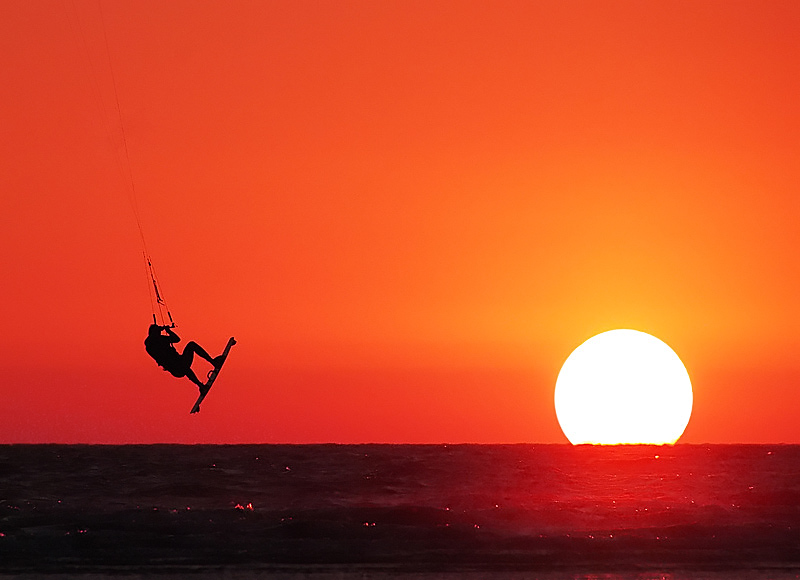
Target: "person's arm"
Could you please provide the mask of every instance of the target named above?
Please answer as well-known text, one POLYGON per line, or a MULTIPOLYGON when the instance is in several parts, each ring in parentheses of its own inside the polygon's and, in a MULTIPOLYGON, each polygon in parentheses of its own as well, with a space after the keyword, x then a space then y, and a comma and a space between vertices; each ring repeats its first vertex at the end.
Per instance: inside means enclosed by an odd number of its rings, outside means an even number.
POLYGON ((173 331, 171 327, 165 325, 164 329, 167 333, 168 338, 170 343, 176 343, 181 341, 180 337, 173 331))

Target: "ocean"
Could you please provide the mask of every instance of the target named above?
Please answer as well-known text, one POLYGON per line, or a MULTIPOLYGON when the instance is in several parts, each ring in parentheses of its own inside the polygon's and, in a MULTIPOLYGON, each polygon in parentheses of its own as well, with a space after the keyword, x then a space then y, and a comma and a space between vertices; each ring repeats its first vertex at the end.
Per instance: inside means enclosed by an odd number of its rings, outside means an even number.
POLYGON ((606 447, 522 444, 512 445, 0 445, 0 575, 7 577, 170 578, 478 579, 733 580, 800 578, 800 445, 698 445, 606 447))

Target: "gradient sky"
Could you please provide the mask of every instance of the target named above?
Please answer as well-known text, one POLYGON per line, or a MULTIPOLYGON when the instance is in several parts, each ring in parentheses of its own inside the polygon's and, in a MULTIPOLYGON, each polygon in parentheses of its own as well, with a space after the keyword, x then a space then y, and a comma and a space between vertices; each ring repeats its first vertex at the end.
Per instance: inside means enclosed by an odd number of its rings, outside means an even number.
POLYGON ((0 4, 2 138, 0 146, 2 300, 0 304, 0 442, 566 442, 555 417, 552 392, 560 366, 573 349, 593 334, 614 328, 636 328, 663 339, 681 356, 694 382, 694 412, 681 442, 799 442, 800 380, 800 162, 800 3, 792 1, 345 1, 31 1, 0 4), (133 204, 138 208, 147 245, 182 338, 196 340, 216 354, 232 334, 240 341, 199 415, 189 416, 197 388, 158 369, 141 345, 152 313, 133 204))

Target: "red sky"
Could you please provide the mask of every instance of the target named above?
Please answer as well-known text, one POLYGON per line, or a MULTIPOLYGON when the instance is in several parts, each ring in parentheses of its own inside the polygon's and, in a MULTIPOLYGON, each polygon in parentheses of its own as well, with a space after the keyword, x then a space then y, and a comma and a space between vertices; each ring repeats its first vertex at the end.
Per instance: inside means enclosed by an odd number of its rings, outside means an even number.
POLYGON ((0 180, 3 201, 0 366, 0 442, 565 442, 553 409, 553 389, 560 366, 572 350, 598 331, 633 327, 662 338, 681 356, 693 380, 696 406, 682 442, 800 442, 799 265, 800 4, 795 2, 435 1, 262 2, 33 0, 0 5, 1 109, 0 180), (159 370, 141 346, 151 314, 133 203, 137 204, 148 247, 182 338, 196 340, 216 354, 232 334, 239 342, 199 416, 188 415, 197 389, 159 370), (131 195, 121 126, 127 142, 136 195, 131 195))

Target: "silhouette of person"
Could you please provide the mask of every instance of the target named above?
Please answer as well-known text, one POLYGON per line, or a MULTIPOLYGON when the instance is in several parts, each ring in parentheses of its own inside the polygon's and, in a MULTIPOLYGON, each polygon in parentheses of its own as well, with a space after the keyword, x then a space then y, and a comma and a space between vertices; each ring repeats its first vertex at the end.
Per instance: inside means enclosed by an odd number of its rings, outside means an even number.
POLYGON ((186 377, 196 384, 203 394, 205 387, 205 383, 201 382, 191 368, 193 360, 195 354, 206 360, 216 368, 222 361, 222 356, 215 358, 211 357, 201 346, 193 341, 188 342, 182 353, 178 353, 173 345, 182 339, 168 326, 160 326, 152 323, 149 328, 148 335, 144 342, 146 351, 165 371, 169 372, 176 378, 186 377), (166 335, 162 333, 166 330, 166 335))

